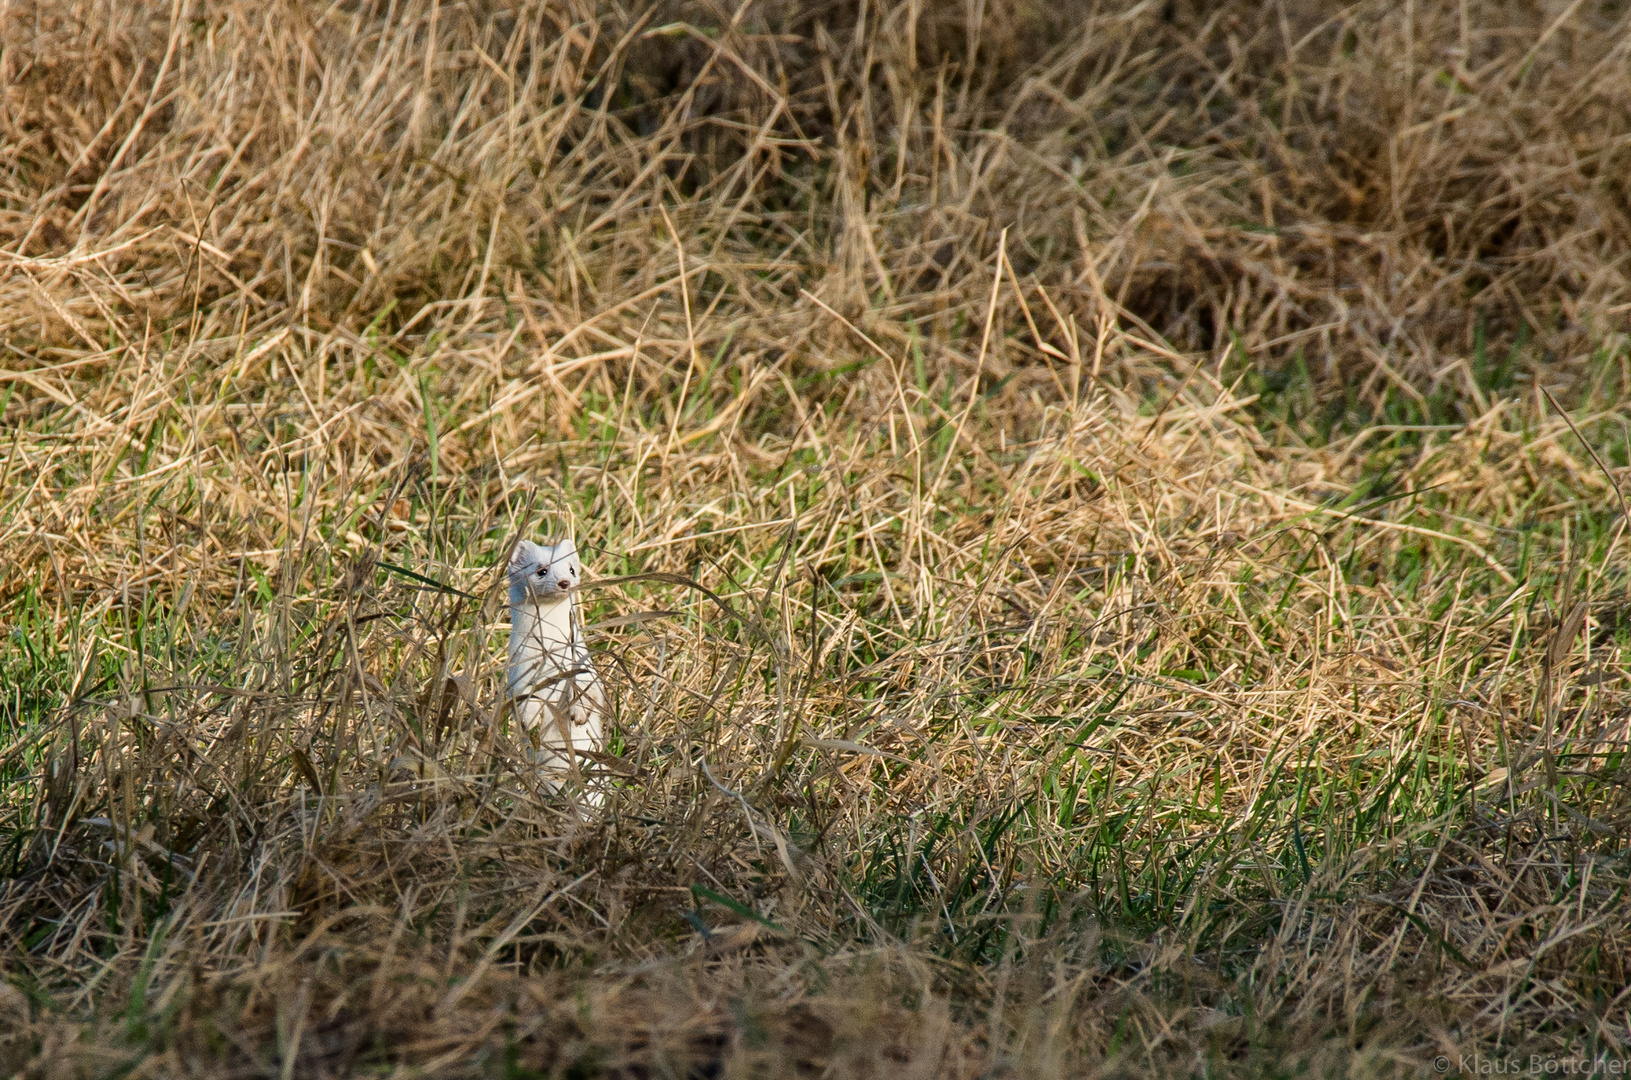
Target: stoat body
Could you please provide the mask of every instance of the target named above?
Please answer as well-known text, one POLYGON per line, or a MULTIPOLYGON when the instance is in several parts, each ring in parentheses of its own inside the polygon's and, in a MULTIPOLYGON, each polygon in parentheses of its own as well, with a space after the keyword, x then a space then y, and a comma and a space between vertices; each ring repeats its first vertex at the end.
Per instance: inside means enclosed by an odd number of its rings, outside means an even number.
POLYGON ((581 584, 581 564, 571 539, 549 546, 520 541, 509 564, 511 631, 509 642, 508 692, 546 789, 554 792, 573 779, 586 805, 600 806, 600 793, 585 787, 582 780, 592 763, 582 752, 602 750, 605 695, 585 642, 576 594, 581 584))

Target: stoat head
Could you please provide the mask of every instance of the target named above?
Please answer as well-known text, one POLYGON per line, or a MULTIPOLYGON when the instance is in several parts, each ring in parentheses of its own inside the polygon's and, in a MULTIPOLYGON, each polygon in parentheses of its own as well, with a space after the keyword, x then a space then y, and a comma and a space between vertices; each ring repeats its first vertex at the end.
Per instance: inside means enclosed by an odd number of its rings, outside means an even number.
POLYGON ((524 540, 518 543, 510 561, 508 569, 512 603, 551 604, 566 600, 582 585, 581 564, 572 539, 566 539, 552 545, 543 545, 524 540))

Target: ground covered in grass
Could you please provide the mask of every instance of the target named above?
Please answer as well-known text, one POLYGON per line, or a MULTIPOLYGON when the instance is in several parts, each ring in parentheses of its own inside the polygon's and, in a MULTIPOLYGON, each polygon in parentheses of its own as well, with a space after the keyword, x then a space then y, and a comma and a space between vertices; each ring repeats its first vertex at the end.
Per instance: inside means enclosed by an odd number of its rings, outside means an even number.
POLYGON ((1526 1068, 1605 1073, 1631 1064, 1627 482, 1631 482, 1631 16, 1615 4, 830 2, 35 2, 0 17, 0 1073, 49 1076, 950 1077, 1460 1074, 1526 1068), (611 752, 594 763, 608 809, 585 821, 537 787, 503 703, 504 561, 516 537, 572 533, 590 571, 585 616, 613 701, 611 752))

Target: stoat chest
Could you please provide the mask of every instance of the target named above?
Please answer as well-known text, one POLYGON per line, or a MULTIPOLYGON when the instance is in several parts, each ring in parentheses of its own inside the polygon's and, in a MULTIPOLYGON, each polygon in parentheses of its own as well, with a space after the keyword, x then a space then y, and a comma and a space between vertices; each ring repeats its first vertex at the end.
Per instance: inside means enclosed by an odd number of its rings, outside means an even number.
POLYGON ((580 666, 587 657, 587 651, 574 619, 574 603, 569 597, 553 603, 543 604, 525 601, 512 604, 512 624, 509 644, 510 690, 513 695, 527 694, 532 688, 532 683, 580 666))

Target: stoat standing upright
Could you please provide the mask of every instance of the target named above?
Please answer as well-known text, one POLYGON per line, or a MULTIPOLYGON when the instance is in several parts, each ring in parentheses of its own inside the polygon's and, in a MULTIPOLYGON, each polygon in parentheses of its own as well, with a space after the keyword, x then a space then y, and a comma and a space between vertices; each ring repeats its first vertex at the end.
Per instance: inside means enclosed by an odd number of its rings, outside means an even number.
MULTIPOLYGON (((508 563, 512 623, 508 651, 508 691, 517 717, 528 738, 546 790, 558 791, 574 774, 580 783, 591 762, 582 752, 603 750, 602 719, 606 704, 604 691, 586 645, 575 594, 581 585, 581 565, 572 539, 547 546, 521 540, 508 563)), ((581 796, 586 805, 597 807, 603 802, 600 793, 585 787, 581 796)))

